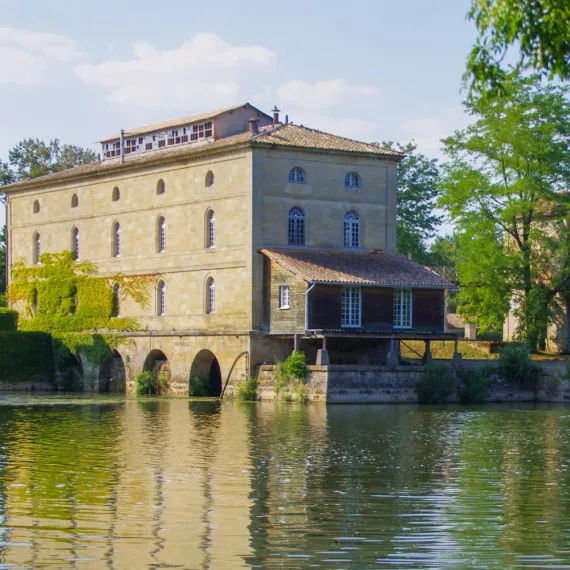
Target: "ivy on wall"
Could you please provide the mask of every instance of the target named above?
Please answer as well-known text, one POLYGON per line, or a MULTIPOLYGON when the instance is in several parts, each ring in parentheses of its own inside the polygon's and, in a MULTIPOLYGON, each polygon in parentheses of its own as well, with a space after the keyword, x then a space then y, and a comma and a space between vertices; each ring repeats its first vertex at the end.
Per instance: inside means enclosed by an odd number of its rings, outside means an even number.
POLYGON ((54 339, 54 355, 58 364, 62 364, 70 353, 76 356, 80 353, 92 363, 98 364, 110 355, 121 339, 111 332, 140 330, 140 325, 135 319, 116 317, 116 300, 113 291, 114 285, 119 287, 120 302, 129 298, 147 309, 150 304, 151 288, 159 274, 127 275, 119 274, 103 277, 97 277, 98 267, 90 261, 74 261, 72 252, 65 251, 61 253, 45 253, 40 258, 40 264, 28 267, 20 259, 11 268, 12 279, 8 289, 8 299, 10 303, 24 303, 26 318, 20 318, 19 329, 23 331, 42 331, 51 333, 54 339))

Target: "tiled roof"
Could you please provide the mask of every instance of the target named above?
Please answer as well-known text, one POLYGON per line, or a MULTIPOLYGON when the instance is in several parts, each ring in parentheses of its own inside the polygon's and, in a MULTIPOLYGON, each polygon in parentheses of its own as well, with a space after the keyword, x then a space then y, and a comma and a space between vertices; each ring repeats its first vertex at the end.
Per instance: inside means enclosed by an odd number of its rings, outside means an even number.
POLYGON ((395 159, 403 158, 403 154, 373 145, 344 138, 296 125, 284 125, 261 127, 258 134, 254 135, 248 131, 216 140, 208 140, 195 143, 179 145, 156 150, 126 155, 123 164, 118 157, 76 167, 52 174, 22 181, 14 184, 5 186, 1 189, 8 192, 20 189, 67 182, 75 179, 94 178, 126 171, 134 167, 145 166, 164 162, 185 160, 201 154, 236 147, 256 147, 276 146, 288 148, 326 150, 395 159))
MULTIPOLYGON (((178 126, 207 121, 225 113, 248 107, 257 112, 261 113, 267 117, 271 118, 267 115, 247 102, 243 104, 237 105, 204 113, 187 116, 147 125, 124 131, 124 136, 129 137, 141 135, 163 130, 167 130, 178 126)), ((120 133, 97 141, 103 143, 120 138, 120 133)))
POLYGON ((299 148, 331 150, 361 153, 399 158, 404 158, 403 154, 393 150, 327 133, 317 130, 302 126, 290 124, 285 124, 274 128, 270 128, 264 131, 260 129, 260 134, 254 138, 254 144, 265 144, 299 148))
POLYGON ((392 254, 375 250, 371 251, 341 251, 275 248, 261 248, 261 252, 281 266, 309 282, 337 284, 372 285, 385 286, 406 286, 444 288, 453 288, 453 285, 428 269, 400 254, 392 254))

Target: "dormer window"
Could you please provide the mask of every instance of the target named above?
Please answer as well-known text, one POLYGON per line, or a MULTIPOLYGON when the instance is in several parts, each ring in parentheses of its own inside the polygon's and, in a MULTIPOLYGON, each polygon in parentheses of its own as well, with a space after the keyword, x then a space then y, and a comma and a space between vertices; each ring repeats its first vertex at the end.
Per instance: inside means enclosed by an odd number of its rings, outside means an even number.
POLYGON ((107 158, 117 157, 120 156, 120 141, 116 141, 118 142, 104 144, 104 157, 107 158))
POLYGON ((200 140, 198 139, 213 137, 212 121, 201 124, 192 126, 191 131, 190 140, 193 141, 200 140))

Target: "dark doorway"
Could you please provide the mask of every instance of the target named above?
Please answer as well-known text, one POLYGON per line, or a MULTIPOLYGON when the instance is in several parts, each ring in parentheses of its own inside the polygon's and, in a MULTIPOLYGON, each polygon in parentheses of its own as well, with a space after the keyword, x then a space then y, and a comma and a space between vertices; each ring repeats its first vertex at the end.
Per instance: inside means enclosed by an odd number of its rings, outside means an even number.
POLYGON ((222 375, 218 359, 210 350, 204 349, 197 354, 193 362, 190 375, 190 392, 192 396, 192 386, 201 385, 204 389, 203 395, 209 397, 220 397, 222 389, 222 375))

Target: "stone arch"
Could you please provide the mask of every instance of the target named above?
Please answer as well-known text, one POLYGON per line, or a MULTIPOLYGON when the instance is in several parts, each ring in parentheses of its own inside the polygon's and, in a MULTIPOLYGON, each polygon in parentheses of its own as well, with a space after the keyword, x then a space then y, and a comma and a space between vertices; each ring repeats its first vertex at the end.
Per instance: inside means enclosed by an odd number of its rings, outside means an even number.
POLYGON ((157 380, 161 380, 160 384, 166 387, 170 386, 171 375, 170 370, 170 363, 167 357, 163 351, 159 349, 154 349, 149 352, 144 362, 143 370, 153 372, 157 380))
POLYGON ((114 350, 112 355, 103 362, 100 367, 98 382, 98 391, 101 393, 125 393, 126 389, 126 371, 124 361, 120 353, 116 350, 114 350))
POLYGON ((223 381, 219 362, 216 356, 209 349, 203 349, 195 355, 191 368, 190 379, 201 377, 207 378, 207 395, 211 397, 219 397, 221 394, 223 381))

